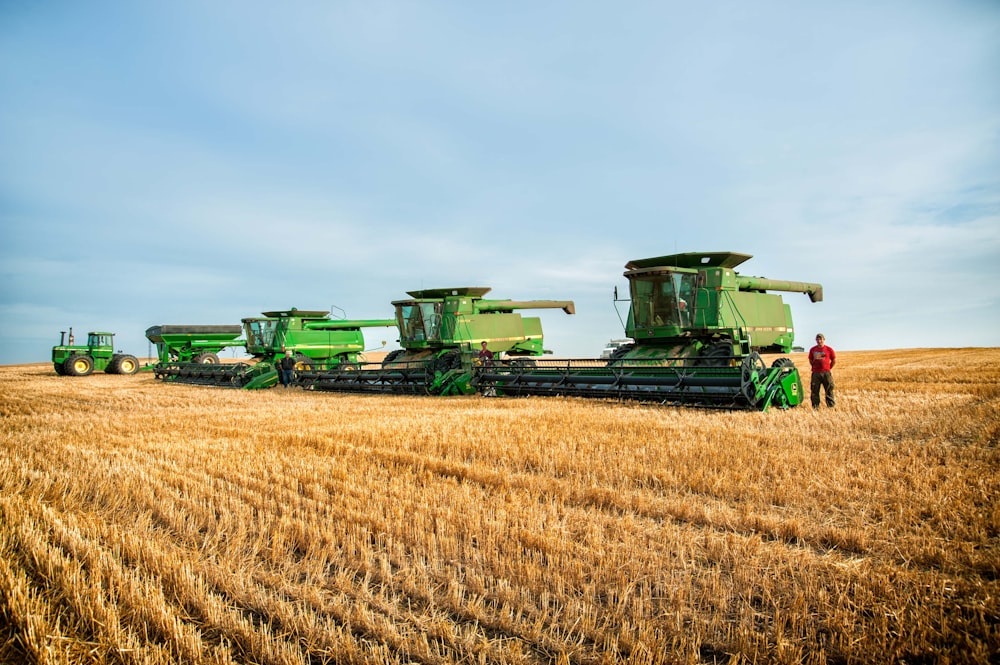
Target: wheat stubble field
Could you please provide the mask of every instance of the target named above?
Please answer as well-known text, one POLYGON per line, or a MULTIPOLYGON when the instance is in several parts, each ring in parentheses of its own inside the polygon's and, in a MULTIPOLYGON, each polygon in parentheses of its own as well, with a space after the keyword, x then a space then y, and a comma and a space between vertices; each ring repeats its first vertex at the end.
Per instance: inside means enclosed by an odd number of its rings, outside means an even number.
POLYGON ((1000 647, 1000 349, 841 352, 837 369, 839 404, 835 411, 713 412, 573 399, 426 398, 314 394, 297 390, 250 392, 157 384, 150 375, 57 377, 48 365, 0 367, 0 661, 47 663, 695 663, 706 662, 861 663, 998 662, 1000 647))

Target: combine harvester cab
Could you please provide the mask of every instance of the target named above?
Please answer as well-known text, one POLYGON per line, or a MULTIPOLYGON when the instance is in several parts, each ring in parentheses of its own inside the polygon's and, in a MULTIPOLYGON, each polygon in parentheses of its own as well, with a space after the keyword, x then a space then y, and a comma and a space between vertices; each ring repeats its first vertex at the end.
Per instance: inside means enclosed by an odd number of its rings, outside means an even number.
POLYGON ((389 353, 382 362, 337 367, 329 371, 299 372, 296 383, 307 389, 332 391, 404 394, 459 395, 477 392, 472 380, 482 342, 498 357, 504 353, 508 358, 497 363, 528 365, 533 357, 544 355, 542 326, 539 317, 524 317, 514 310, 533 309, 561 309, 568 314, 575 313, 573 301, 542 301, 484 300, 483 296, 490 291, 490 287, 462 287, 447 289, 431 289, 407 292, 412 298, 393 302, 402 348, 389 353))
POLYGON ((89 332, 86 345, 75 345, 72 330, 70 327, 68 345, 65 331, 61 333, 60 344, 52 348, 52 359, 54 370, 59 376, 86 376, 96 370, 111 374, 135 374, 139 368, 139 361, 134 355, 114 352, 114 332, 89 332))
POLYGON ((821 284, 785 281, 739 275, 734 269, 752 256, 733 252, 679 253, 628 262, 624 276, 629 280, 630 304, 625 333, 634 342, 620 346, 608 359, 556 361, 543 361, 533 368, 486 367, 478 371, 473 383, 489 387, 504 395, 568 395, 649 400, 673 405, 764 410, 771 406, 786 408, 800 404, 804 395, 799 373, 789 358, 779 358, 768 368, 760 353, 789 353, 795 340, 790 308, 775 291, 807 293, 814 303, 822 300, 821 284))
POLYGON ((224 346, 243 346, 252 359, 248 362, 229 363, 161 362, 154 370, 156 377, 168 381, 204 385, 250 389, 270 388, 278 383, 277 362, 287 349, 293 351, 298 371, 329 368, 344 363, 356 363, 364 348, 363 327, 395 326, 394 320, 337 320, 329 318, 328 311, 292 310, 262 312, 263 316, 243 319, 241 326, 161 326, 157 328, 176 328, 176 335, 169 340, 173 348, 188 347, 206 349, 212 343, 222 343, 222 338, 209 339, 203 329, 217 327, 219 335, 230 335, 224 346), (235 339, 243 331, 245 339, 235 339))

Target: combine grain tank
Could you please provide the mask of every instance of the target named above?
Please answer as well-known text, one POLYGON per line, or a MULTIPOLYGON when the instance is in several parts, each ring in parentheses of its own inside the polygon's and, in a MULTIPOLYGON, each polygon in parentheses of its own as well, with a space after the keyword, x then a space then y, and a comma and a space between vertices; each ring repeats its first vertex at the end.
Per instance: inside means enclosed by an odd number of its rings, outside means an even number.
POLYGON ((488 287, 462 287, 447 289, 431 289, 408 292, 409 299, 394 301, 401 348, 392 352, 380 363, 365 363, 347 367, 339 366, 327 371, 306 371, 298 373, 296 383, 308 389, 335 391, 449 395, 474 393, 476 389, 471 382, 473 370, 482 342, 496 355, 504 354, 512 363, 530 364, 530 359, 544 355, 541 321, 536 317, 524 317, 515 310, 556 308, 574 314, 574 302, 543 300, 533 301, 487 300, 482 297, 492 289, 488 287))
POLYGON ((541 361, 533 367, 496 365, 477 370, 473 383, 505 395, 568 395, 653 400, 668 404, 743 409, 797 406, 803 399, 803 390, 798 371, 788 358, 780 358, 767 368, 760 353, 789 353, 795 339, 790 308, 774 291, 807 293, 814 303, 823 299, 820 284, 775 280, 740 275, 734 269, 752 256, 731 251, 677 254, 628 262, 624 276, 629 280, 630 304, 625 333, 634 342, 620 346, 608 359, 557 361, 541 361))
POLYGON ((170 353, 180 359, 186 349, 207 349, 224 341, 226 346, 242 346, 253 358, 251 362, 228 363, 210 363, 186 362, 181 359, 161 362, 154 368, 155 378, 183 383, 252 389, 273 387, 278 381, 276 362, 288 349, 294 353, 297 371, 327 369, 343 364, 356 364, 365 347, 361 328, 395 326, 395 320, 332 320, 326 311, 300 310, 293 308, 289 310, 263 312, 263 317, 242 319, 245 339, 235 340, 241 328, 234 326, 236 332, 220 330, 230 326, 159 326, 147 330, 147 337, 155 341, 149 333, 159 331, 157 337, 169 345, 170 353), (218 329, 213 337, 207 328, 218 329), (221 338, 225 335, 230 335, 227 342, 221 338))

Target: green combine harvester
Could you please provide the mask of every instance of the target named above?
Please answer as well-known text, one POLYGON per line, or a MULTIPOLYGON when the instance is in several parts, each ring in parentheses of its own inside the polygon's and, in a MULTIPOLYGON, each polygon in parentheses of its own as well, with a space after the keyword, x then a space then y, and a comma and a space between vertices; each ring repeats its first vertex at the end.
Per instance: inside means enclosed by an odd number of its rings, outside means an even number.
POLYGON ((135 374, 139 368, 139 361, 134 355, 114 352, 114 332, 89 332, 86 345, 74 345, 74 336, 70 327, 67 341, 66 331, 61 332, 60 344, 52 348, 52 359, 54 370, 59 376, 86 376, 96 370, 111 374, 135 374))
POLYGON ((488 287, 461 287, 448 289, 431 289, 407 292, 412 298, 393 302, 402 348, 389 353, 382 362, 342 365, 326 370, 315 369, 296 372, 296 384, 311 390, 405 394, 458 395, 476 393, 472 380, 482 341, 495 355, 506 354, 509 363, 527 365, 544 353, 541 321, 536 317, 523 317, 514 310, 533 309, 561 309, 568 314, 575 313, 573 301, 533 301, 487 300, 482 297, 492 289, 488 287))
POLYGON ((476 369, 472 385, 504 395, 564 395, 656 401, 672 405, 765 410, 771 406, 785 408, 797 406, 805 397, 799 373, 789 358, 779 358, 768 368, 760 353, 789 353, 795 339, 790 307, 770 291, 807 293, 813 303, 823 300, 821 284, 775 280, 741 275, 733 270, 752 256, 728 251, 678 254, 631 261, 625 267, 631 296, 625 334, 634 342, 618 347, 609 359, 541 361, 530 367, 503 362, 476 369))
POLYGON ((154 326, 147 330, 147 338, 157 343, 161 361, 153 369, 155 378, 170 382, 250 389, 270 388, 278 383, 277 362, 288 349, 295 355, 297 372, 327 369, 342 365, 357 365, 364 348, 363 327, 395 327, 395 320, 332 320, 326 311, 292 310, 263 312, 263 318, 245 318, 241 326, 154 326), (241 345, 253 358, 253 362, 219 363, 217 354, 220 349, 241 345), (237 339, 242 329, 246 339, 237 339))

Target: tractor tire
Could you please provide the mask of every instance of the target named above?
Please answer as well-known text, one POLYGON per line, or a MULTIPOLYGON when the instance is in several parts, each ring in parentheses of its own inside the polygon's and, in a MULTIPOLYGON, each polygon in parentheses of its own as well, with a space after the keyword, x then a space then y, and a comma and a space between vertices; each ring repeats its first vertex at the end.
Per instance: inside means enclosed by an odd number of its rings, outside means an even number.
POLYGON ((60 376, 65 376, 65 371, 62 363, 54 362, 53 364, 55 373, 60 376))
POLYGON ((109 367, 114 367, 114 373, 117 374, 131 375, 136 373, 139 368, 139 362, 135 356, 128 354, 123 354, 115 358, 109 367))
POLYGON ((215 353, 209 352, 200 353, 193 357, 192 362, 202 364, 219 364, 220 362, 219 356, 215 353))
POLYGON ((63 368, 66 375, 71 376, 86 376, 92 373, 94 365, 94 361, 90 356, 82 355, 73 355, 64 362, 63 368))

